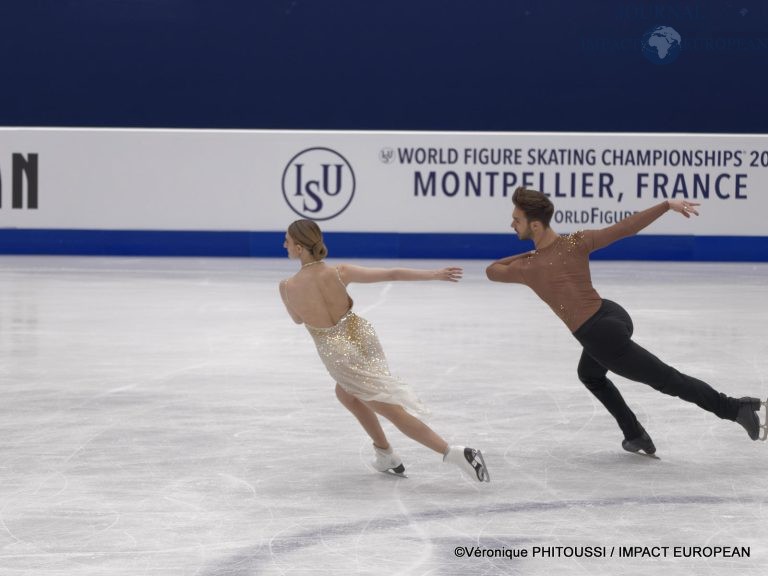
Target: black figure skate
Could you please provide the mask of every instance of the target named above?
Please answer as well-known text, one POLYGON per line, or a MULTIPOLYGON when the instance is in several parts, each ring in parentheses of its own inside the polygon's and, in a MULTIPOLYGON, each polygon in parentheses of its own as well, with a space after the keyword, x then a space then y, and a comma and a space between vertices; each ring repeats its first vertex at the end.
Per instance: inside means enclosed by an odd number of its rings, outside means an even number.
POLYGON ((768 437, 768 401, 761 401, 759 398, 745 397, 740 399, 740 407, 735 421, 745 428, 749 436, 753 440, 761 440, 765 441, 768 437), (762 424, 760 423, 759 410, 762 405, 765 409, 765 418, 762 424))
POLYGON ((656 455, 655 457, 656 448, 652 440, 643 427, 639 425, 641 434, 635 438, 631 439, 626 439, 622 441, 622 448, 627 451, 658 459, 656 455))

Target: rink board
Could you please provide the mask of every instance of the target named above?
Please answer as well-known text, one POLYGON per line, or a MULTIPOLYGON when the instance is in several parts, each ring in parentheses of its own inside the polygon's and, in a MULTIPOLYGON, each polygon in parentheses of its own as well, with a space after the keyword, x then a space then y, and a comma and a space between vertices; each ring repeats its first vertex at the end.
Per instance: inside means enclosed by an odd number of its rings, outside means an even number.
POLYGON ((768 256, 764 219, 768 202, 768 137, 748 135, 342 132, 56 129, 0 129, 0 253, 250 256, 281 256, 283 231, 293 219, 309 218, 320 222, 335 255, 360 257, 485 258, 530 247, 517 241, 509 227, 513 190, 522 185, 542 190, 552 198, 556 208, 552 224, 559 233, 606 227, 637 211, 671 198, 701 202, 701 216, 688 221, 675 214, 665 215, 638 236, 618 243, 599 254, 605 258, 628 259, 765 261, 768 256))

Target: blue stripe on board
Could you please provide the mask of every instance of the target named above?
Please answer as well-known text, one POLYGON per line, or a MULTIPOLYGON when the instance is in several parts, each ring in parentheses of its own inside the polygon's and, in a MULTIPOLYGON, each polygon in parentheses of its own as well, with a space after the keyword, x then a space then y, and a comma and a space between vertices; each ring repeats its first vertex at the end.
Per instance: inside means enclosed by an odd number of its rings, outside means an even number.
MULTIPOLYGON (((283 241, 285 232, 139 231, 105 230, 60 230, 0 229, 0 254, 167 256, 284 257, 283 241)), ((379 258, 492 259, 532 249, 532 243, 519 241, 513 234, 466 234, 366 233, 329 232, 324 235, 332 257, 379 258)), ((625 239, 595 253, 593 259, 700 261, 768 261, 768 237, 738 237, 643 235, 625 239)))

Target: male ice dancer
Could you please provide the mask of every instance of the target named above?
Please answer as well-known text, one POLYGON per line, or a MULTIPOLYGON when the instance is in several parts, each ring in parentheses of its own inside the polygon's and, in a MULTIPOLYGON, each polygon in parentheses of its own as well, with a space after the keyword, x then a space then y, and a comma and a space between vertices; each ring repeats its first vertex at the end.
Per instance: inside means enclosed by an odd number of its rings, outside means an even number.
POLYGON ((615 418, 625 437, 622 446, 626 451, 653 454, 656 449, 650 437, 606 374, 611 371, 628 379, 644 383, 663 393, 691 402, 723 419, 735 421, 745 428, 750 438, 756 440, 764 429, 763 440, 768 433, 766 426, 761 424, 758 414, 761 404, 768 406, 757 398, 748 397, 737 399, 718 392, 706 383, 680 372, 664 363, 632 340, 633 326, 630 316, 621 306, 609 300, 602 300, 592 285, 589 267, 589 254, 620 239, 636 234, 669 210, 677 212, 688 218, 697 214, 696 203, 678 200, 670 200, 634 214, 614 225, 600 230, 588 230, 560 236, 549 226, 554 210, 552 203, 544 193, 520 187, 513 194, 512 227, 521 239, 531 239, 536 250, 495 261, 486 269, 487 276, 491 281, 526 284, 555 312, 571 331, 583 348, 578 368, 578 378, 615 418))

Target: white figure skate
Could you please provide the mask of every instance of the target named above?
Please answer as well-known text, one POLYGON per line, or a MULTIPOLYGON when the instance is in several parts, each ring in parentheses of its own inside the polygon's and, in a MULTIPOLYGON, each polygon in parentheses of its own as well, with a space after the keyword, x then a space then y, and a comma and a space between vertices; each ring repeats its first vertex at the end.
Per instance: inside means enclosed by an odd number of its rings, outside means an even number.
POLYGON ((490 482, 490 477, 481 452, 472 448, 461 446, 450 446, 448 450, 443 457, 443 461, 452 463, 456 465, 471 479, 481 482, 490 482))
POLYGON ((380 472, 394 475, 399 477, 406 478, 405 472, 405 468, 400 458, 393 450, 391 446, 386 450, 380 448, 374 445, 373 447, 375 452, 376 459, 372 464, 375 469, 380 472))

